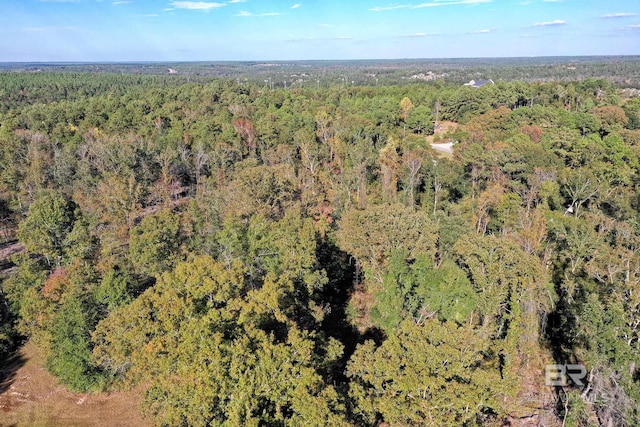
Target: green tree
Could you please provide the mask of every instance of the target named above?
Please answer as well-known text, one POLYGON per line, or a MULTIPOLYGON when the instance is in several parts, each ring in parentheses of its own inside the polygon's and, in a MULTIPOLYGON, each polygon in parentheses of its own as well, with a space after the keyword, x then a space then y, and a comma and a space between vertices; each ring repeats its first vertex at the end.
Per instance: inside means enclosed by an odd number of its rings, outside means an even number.
POLYGON ((74 205, 57 192, 52 190, 42 190, 37 196, 24 220, 19 224, 18 237, 28 250, 33 253, 44 255, 49 264, 59 261, 66 249, 66 237, 72 231, 74 222, 74 205))
POLYGON ((525 371, 536 378, 519 392, 518 401, 514 396, 505 403, 511 413, 522 413, 531 409, 529 405, 523 405, 522 401, 533 397, 538 394, 543 396, 549 393, 541 377, 535 376, 534 372, 541 372, 550 357, 548 350, 542 345, 544 333, 543 324, 540 320, 545 318, 551 313, 557 298, 554 288, 539 259, 532 255, 527 254, 513 243, 495 236, 486 236, 474 235, 458 241, 454 247, 458 261, 467 273, 472 285, 476 292, 478 328, 487 336, 492 338, 494 349, 502 356, 502 375, 520 386, 525 386, 515 379, 525 371))
POLYGON ((180 257, 179 249, 181 244, 180 227, 180 218, 169 210, 164 210, 155 214, 145 217, 138 226, 134 227, 131 231, 130 247, 129 251, 132 264, 141 273, 148 276, 154 276, 170 269, 180 257))
MULTIPOLYGON (((324 382, 318 372, 314 333, 301 331, 287 315, 293 284, 285 278, 277 280, 270 275, 260 289, 246 289, 242 268, 237 262, 228 267, 208 257, 195 257, 191 262, 178 264, 175 269, 160 276, 157 283, 129 305, 117 309, 97 326, 93 339, 96 344, 93 355, 100 366, 134 384, 149 381, 151 386, 145 397, 145 409, 162 424, 212 425, 232 425, 287 424, 296 425, 341 425, 344 409, 335 390, 324 382)), ((340 352, 333 351, 333 357, 340 357, 340 352)))
POLYGON ((431 259, 421 254, 414 260, 407 262, 406 254, 401 250, 393 252, 386 271, 383 276, 381 290, 375 294, 375 302, 371 314, 374 319, 383 330, 393 332, 403 319, 412 319, 419 323, 426 318, 435 316, 444 321, 454 321, 461 324, 468 320, 476 305, 476 294, 464 272, 452 262, 448 261, 436 268, 431 259))
POLYGON ((73 390, 82 392, 99 390, 105 386, 105 378, 101 370, 92 363, 90 335, 92 327, 91 320, 87 318, 87 312, 93 308, 85 306, 80 296, 70 293, 65 296, 61 305, 53 317, 49 326, 51 336, 50 341, 50 352, 47 359, 47 367, 51 373, 57 376, 65 384, 73 390))
POLYGON ((397 250, 404 250, 408 259, 414 259, 419 254, 423 254, 429 257, 435 257, 435 246, 437 238, 437 228, 425 211, 417 211, 399 204, 369 206, 366 210, 352 209, 346 212, 339 223, 339 229, 337 233, 337 240, 340 248, 353 255, 367 269, 378 269, 386 265, 393 252, 397 250))
POLYGON ((116 266, 104 274, 99 285, 95 288, 95 298, 98 303, 104 305, 109 313, 118 307, 126 305, 133 301, 135 293, 137 289, 137 283, 135 279, 126 269, 122 269, 116 266))
POLYGON ((396 333, 390 335, 380 347, 376 348, 372 340, 360 345, 348 363, 347 374, 351 378, 350 395, 356 402, 358 412, 366 423, 370 424, 380 419, 392 425, 473 425, 505 413, 502 403, 504 396, 512 392, 509 383, 501 378, 497 354, 491 350, 491 343, 468 324, 460 326, 450 322, 442 323, 432 317, 418 324, 408 319, 401 323, 396 333))
POLYGON ((407 125, 411 131, 415 133, 428 135, 433 134, 434 126, 434 119, 430 109, 426 106, 420 105, 410 110, 406 120, 407 125))

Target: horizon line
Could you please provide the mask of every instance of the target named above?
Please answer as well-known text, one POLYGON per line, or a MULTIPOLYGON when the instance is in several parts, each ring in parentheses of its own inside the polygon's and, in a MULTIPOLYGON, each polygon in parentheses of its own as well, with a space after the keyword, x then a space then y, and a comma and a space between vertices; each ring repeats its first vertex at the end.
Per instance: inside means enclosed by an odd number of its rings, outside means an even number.
POLYGON ((542 55, 520 56, 490 56, 468 57, 416 57, 380 58, 324 59, 219 59, 205 60, 201 59, 193 60, 0 60, 0 64, 40 64, 44 65, 53 64, 67 65, 80 64, 164 64, 169 63, 173 64, 180 63, 275 63, 310 62, 345 62, 368 61, 376 62, 393 61, 466 60, 496 60, 521 59, 586 58, 618 58, 622 57, 627 58, 640 57, 640 54, 582 55, 542 55))

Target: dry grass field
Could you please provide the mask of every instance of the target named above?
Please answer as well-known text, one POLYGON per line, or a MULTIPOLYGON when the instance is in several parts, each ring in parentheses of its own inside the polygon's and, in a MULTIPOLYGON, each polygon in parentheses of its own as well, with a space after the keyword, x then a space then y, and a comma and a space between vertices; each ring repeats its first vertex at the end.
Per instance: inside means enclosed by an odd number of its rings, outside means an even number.
POLYGON ((54 377, 45 370, 43 357, 32 343, 27 343, 21 350, 16 360, 9 361, 0 377, 0 427, 55 427, 59 426, 74 427, 95 427, 109 426, 130 427, 147 426, 151 423, 141 417, 139 410, 139 405, 142 395, 142 390, 104 394, 76 394, 59 385, 54 377))

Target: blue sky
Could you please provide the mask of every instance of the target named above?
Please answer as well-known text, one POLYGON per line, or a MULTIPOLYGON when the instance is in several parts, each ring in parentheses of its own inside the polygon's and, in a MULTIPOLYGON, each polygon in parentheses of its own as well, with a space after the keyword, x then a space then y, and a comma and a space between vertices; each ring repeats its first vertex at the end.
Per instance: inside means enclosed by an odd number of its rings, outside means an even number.
POLYGON ((0 61, 181 61, 355 59, 433 58, 589 55, 640 55, 640 0, 313 0, 222 0, 208 1, 138 0, 0 0, 0 61))

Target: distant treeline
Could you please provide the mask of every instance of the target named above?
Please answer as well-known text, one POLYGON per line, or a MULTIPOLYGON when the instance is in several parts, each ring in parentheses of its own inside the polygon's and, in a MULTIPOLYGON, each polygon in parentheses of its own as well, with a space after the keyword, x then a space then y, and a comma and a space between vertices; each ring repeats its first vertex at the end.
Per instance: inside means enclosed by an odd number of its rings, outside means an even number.
POLYGON ((462 83, 474 79, 492 79, 496 81, 574 81, 586 79, 605 79, 624 87, 640 88, 640 56, 572 56, 564 57, 477 58, 425 59, 280 61, 223 61, 201 62, 147 62, 99 63, 0 63, 0 71, 25 72, 87 73, 151 75, 169 75, 182 82, 184 77, 194 82, 201 78, 227 78, 242 82, 263 83, 271 87, 298 87, 342 85, 402 85, 421 79, 420 74, 433 73, 428 77, 448 83, 462 83))

